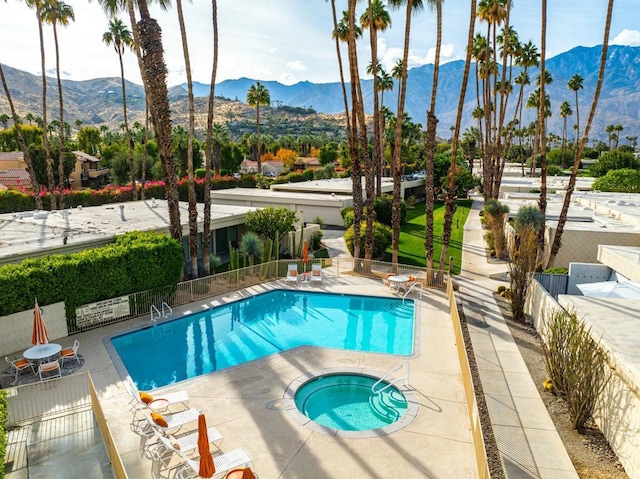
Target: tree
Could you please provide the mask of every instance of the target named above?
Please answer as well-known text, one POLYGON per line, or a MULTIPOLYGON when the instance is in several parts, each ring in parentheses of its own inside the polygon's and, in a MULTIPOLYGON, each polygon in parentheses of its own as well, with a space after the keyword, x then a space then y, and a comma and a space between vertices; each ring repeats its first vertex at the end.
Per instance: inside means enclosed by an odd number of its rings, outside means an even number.
POLYGON ((229 129, 225 123, 214 123, 212 128, 211 139, 213 147, 213 161, 212 166, 215 174, 219 176, 222 160, 222 147, 228 144, 230 140, 229 129))
MULTIPOLYGON (((118 56, 121 76, 121 85, 124 125, 126 138, 133 197, 134 201, 138 199, 133 156, 133 146, 128 121, 128 117, 125 80, 123 61, 123 56, 127 48, 131 49, 133 45, 133 39, 130 31, 120 19, 116 18, 109 21, 108 31, 104 33, 102 38, 104 43, 108 46, 112 45, 118 56)), ((82 124, 81 120, 76 120, 76 125, 78 121, 82 124)))
MULTIPOLYGON (((551 83, 551 79, 546 70, 546 38, 547 16, 547 0, 542 0, 541 17, 541 37, 539 86, 540 94, 538 108, 538 129, 540 141, 540 163, 541 167, 540 180, 540 194, 538 202, 538 206, 543 216, 546 216, 547 198, 547 162, 546 158, 547 150, 546 119, 546 111, 551 108, 547 104, 546 85, 551 83)), ((537 239, 539 256, 543 255, 545 236, 544 231, 542 228, 538 233, 537 239)), ((535 148, 534 150, 534 160, 535 158, 535 148)))
POLYGON ((0 123, 2 123, 5 130, 8 129, 8 122, 10 118, 9 115, 5 114, 1 114, 0 117, 0 123))
POLYGON ((261 236, 274 242, 287 233, 295 230, 294 224, 298 221, 296 212, 289 210, 284 207, 267 207, 265 208, 253 211, 247 213, 245 224, 248 230, 252 231, 261 236))
POLYGON ((484 210, 489 225, 493 233, 495 254, 497 258, 501 258, 503 255, 503 250, 505 241, 504 236, 504 228, 505 216, 509 211, 508 206, 501 203, 497 200, 491 199, 485 202, 484 210))
POLYGON ((83 151, 91 155, 96 155, 98 151, 98 148, 102 140, 100 132, 98 128, 90 126, 85 126, 80 129, 77 134, 78 144, 78 148, 83 151))
POLYGON ((257 163, 258 173, 262 174, 261 154, 260 131, 259 121, 260 119, 260 105, 265 106, 271 103, 269 90, 264 85, 257 81, 256 84, 251 86, 248 91, 246 101, 251 107, 256 109, 256 128, 257 144, 254 150, 254 159, 257 163))
POLYGON ((561 240, 573 191, 574 191, 577 174, 588 137, 589 132, 595 113, 604 78, 608 51, 609 35, 610 31, 614 0, 608 0, 604 31, 604 36, 602 44, 601 60, 599 70, 598 78, 589 116, 582 138, 578 146, 574 162, 561 209, 547 267, 551 269, 554 265, 557 254, 561 246, 561 240))
POLYGON ((576 136, 575 141, 577 145, 580 136, 580 119, 579 114, 578 91, 583 88, 583 83, 584 79, 578 74, 574 74, 571 78, 567 84, 568 89, 573 90, 575 95, 576 121, 576 136))
POLYGON ((564 170, 565 167, 565 153, 566 149, 567 129, 567 117, 572 116, 573 112, 568 102, 564 101, 560 106, 560 115, 563 119, 562 142, 562 161, 561 165, 564 170))
POLYGON ((603 176, 596 179, 593 184, 593 189, 598 191, 607 192, 638 193, 640 192, 640 171, 634 168, 627 168, 623 169, 610 170, 603 176))

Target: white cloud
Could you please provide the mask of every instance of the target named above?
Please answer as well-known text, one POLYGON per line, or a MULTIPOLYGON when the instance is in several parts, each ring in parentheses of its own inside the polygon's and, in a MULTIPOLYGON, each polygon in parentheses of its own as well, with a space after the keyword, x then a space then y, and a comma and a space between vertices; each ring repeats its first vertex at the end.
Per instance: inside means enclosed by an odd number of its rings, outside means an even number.
POLYGON ((614 44, 632 46, 640 46, 640 31, 634 30, 624 29, 609 43, 614 44))
MULTIPOLYGON (((378 38, 378 55, 381 61, 383 67, 386 71, 390 71, 401 57, 402 58, 403 52, 402 48, 392 47, 387 47, 386 42, 384 38, 378 38)), ((435 47, 429 49, 424 56, 418 55, 410 49, 408 58, 409 68, 417 67, 426 64, 433 64, 435 60, 435 47)), ((455 48, 453 44, 449 43, 441 45, 440 62, 441 64, 454 59, 455 55, 455 48)))
POLYGON ((298 60, 293 60, 295 61, 290 61, 286 63, 286 67, 290 70, 299 72, 307 70, 307 67, 302 61, 298 60))
POLYGON ((287 85, 291 85, 295 83, 296 83, 296 79, 292 74, 287 72, 284 72, 280 74, 279 79, 278 81, 283 84, 287 85))
MULTIPOLYGON (((453 44, 450 43, 441 45, 440 58, 440 64, 444 63, 454 59, 455 48, 453 44)), ((435 63, 435 47, 429 49, 424 59, 424 63, 435 63)))
POLYGON ((278 50, 278 48, 277 47, 273 47, 268 49, 268 53, 273 54, 277 52, 278 50))

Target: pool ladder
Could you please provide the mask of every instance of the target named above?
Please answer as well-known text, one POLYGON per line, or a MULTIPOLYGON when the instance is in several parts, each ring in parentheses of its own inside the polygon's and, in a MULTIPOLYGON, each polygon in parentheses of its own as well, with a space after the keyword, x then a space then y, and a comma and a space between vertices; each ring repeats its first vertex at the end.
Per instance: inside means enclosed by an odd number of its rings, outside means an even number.
POLYGON ((420 290, 420 299, 422 299, 423 289, 423 283, 419 281, 416 281, 416 282, 406 289, 402 299, 404 304, 405 299, 409 293, 415 289, 415 288, 419 288, 420 290))
POLYGON ((173 312, 171 307, 165 302, 162 302, 160 310, 158 307, 152 304, 150 310, 151 322, 154 323, 159 319, 165 319, 171 316, 173 312))
POLYGON ((410 375, 410 363, 406 360, 402 360, 375 383, 373 385, 371 388, 372 394, 378 394, 400 382, 402 382, 402 385, 406 385, 409 379, 410 375), (385 384, 382 388, 377 389, 375 388, 387 379, 391 374, 403 368, 403 366, 406 366, 406 375, 395 379, 385 384))

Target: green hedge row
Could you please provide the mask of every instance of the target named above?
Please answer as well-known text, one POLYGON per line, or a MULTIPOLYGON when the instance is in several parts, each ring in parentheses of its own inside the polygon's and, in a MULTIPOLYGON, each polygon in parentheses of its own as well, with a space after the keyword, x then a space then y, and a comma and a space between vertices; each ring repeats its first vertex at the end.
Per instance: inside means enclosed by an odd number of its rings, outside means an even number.
MULTIPOLYGON (((130 184, 123 186, 110 186, 97 190, 88 189, 65 191, 64 207, 91 206, 97 206, 105 204, 133 201, 133 190, 130 184)), ((0 194, 0 213, 10 213, 34 210, 35 206, 34 195, 28 191, 14 190, 2 190, 0 194)), ((227 176, 213 178, 212 185, 213 190, 241 187, 253 188, 257 185, 253 175, 244 175, 240 180, 227 176)), ((159 181, 145 183, 145 198, 166 199, 165 182, 159 181)), ((188 201, 188 183, 186 178, 178 181, 179 195, 180 201, 188 201)), ((197 202, 204 202, 204 179, 196 179, 195 183, 197 202)), ((50 209, 49 195, 43 192, 41 195, 44 209, 50 209)))
POLYGON ((5 391, 0 390, 0 479, 3 479, 5 476, 5 467, 4 469, 6 451, 7 441, 6 427, 6 423, 8 419, 8 403, 5 391))
POLYGON ((35 297, 42 306, 63 301, 66 305, 67 321, 74 325, 76 308, 82 305, 141 291, 151 290, 177 283, 183 270, 182 247, 178 242, 165 235, 155 232, 132 232, 117 237, 115 242, 106 246, 66 255, 53 255, 26 260, 19 264, 10 264, 0 268, 0 289, 3 293, 0 303, 0 317, 33 308, 35 297))

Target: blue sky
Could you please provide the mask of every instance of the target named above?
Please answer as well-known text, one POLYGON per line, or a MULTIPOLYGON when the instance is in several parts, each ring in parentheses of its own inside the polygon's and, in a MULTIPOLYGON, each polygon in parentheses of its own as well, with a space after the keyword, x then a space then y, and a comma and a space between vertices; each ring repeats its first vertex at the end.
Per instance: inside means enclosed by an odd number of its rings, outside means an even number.
MULTIPOLYGON (((300 81, 329 82, 338 80, 335 51, 331 35, 332 25, 330 4, 324 0, 219 0, 220 54, 218 80, 246 77, 264 80, 275 80, 290 84, 300 81)), ((62 53, 61 66, 65 78, 79 80, 119 75, 117 54, 101 42, 102 34, 107 28, 108 20, 96 2, 65 0, 75 9, 76 21, 66 28, 58 29, 62 53)), ((602 0, 549 0, 548 5, 548 29, 547 48, 549 58, 577 46, 594 46, 602 42, 606 2, 602 0)), ((10 0, 0 5, 0 62, 33 73, 40 73, 39 41, 35 14, 21 2, 10 0)), ((212 59, 211 2, 204 0, 183 1, 194 80, 209 83, 212 59)), ((443 8, 443 62, 464 58, 469 1, 445 0, 443 8)), ((162 12, 156 7, 152 11, 162 28, 170 86, 186 80, 176 9, 162 12)), ((611 43, 640 46, 640 0, 616 0, 611 33, 611 43)), ((432 62, 435 39, 435 14, 426 9, 413 19, 410 58, 410 67, 432 62)), ((522 40, 540 43, 540 2, 532 0, 515 0, 512 12, 512 24, 522 40)), ((404 13, 394 11, 392 29, 379 35, 379 56, 388 69, 401 54, 404 31, 404 13)), ((141 81, 134 55, 128 52, 125 56, 125 76, 136 83, 141 81)), ((55 67, 53 42, 48 40, 46 70, 52 73, 55 67)), ((369 62, 368 38, 361 42, 361 69, 369 62)), ((346 9, 346 0, 337 0, 337 9, 346 9)), ((479 24, 480 31, 486 32, 486 24, 479 24)), ((360 2, 359 9, 363 10, 366 2, 360 2)))

